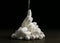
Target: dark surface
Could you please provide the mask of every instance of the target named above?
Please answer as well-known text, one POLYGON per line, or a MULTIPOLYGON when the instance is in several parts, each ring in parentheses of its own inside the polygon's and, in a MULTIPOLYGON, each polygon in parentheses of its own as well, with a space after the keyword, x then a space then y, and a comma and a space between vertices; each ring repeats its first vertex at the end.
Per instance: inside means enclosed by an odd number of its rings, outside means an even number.
POLYGON ((45 33, 46 37, 40 40, 28 40, 30 41, 26 40, 13 39, 10 37, 11 35, 14 31, 15 30, 0 30, 0 43, 60 43, 60 30, 44 30, 43 32, 45 33))

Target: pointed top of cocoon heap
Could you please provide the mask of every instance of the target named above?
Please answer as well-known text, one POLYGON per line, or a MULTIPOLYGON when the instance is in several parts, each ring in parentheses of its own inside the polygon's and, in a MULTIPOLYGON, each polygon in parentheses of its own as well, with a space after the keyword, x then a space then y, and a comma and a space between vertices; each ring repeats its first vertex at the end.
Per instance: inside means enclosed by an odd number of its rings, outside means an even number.
POLYGON ((30 8, 28 11, 28 14, 26 15, 31 17, 32 16, 32 12, 30 8))

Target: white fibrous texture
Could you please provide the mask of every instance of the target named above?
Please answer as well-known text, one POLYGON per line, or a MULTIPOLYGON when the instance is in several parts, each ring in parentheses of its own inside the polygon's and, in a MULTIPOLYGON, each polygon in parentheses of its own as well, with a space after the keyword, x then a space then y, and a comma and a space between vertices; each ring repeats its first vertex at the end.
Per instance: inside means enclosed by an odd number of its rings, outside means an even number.
POLYGON ((29 8, 28 13, 27 17, 24 19, 24 20, 21 26, 21 28, 20 26, 18 30, 16 30, 16 32, 11 35, 12 38, 25 39, 29 40, 32 39, 41 39, 45 37, 44 33, 43 33, 39 27, 36 22, 32 22, 33 20, 31 10, 29 8))

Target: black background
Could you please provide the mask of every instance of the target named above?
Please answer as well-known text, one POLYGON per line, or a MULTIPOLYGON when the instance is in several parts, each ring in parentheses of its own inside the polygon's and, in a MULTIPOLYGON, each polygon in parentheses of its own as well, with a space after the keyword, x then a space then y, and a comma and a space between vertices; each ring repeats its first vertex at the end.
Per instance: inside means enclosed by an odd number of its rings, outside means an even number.
MULTIPOLYGON (((59 29, 60 27, 60 15, 59 17, 60 13, 59 11, 60 11, 59 5, 59 1, 55 1, 55 0, 54 1, 50 0, 49 1, 45 0, 46 1, 42 0, 43 1, 39 0, 31 0, 31 6, 30 7, 32 11, 32 16, 33 14, 34 21, 36 21, 41 29, 59 29)), ((7 29, 7 30, 11 29, 15 29, 14 30, 19 28, 22 22, 26 16, 27 14, 28 8, 27 10, 28 6, 28 0, 4 0, 0 1, 1 2, 0 5, 0 29, 3 28, 3 30, 7 29)))
POLYGON ((9 43, 60 43, 60 1, 56 0, 31 0, 31 6, 30 7, 32 11, 32 15, 35 22, 36 21, 39 26, 44 33, 46 37, 44 39, 40 40, 34 40, 30 41, 32 40, 28 41, 24 40, 19 40, 11 38, 11 34, 15 32, 21 25, 21 24, 26 16, 27 15, 28 7, 28 0, 0 0, 0 43, 6 43, 4 42, 9 43))

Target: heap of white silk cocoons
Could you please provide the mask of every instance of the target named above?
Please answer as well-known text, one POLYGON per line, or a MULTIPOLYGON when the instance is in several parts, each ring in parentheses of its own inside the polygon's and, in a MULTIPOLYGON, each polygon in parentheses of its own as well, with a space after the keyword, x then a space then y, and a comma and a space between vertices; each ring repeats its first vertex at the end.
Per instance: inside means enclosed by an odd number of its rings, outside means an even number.
POLYGON ((33 20, 31 10, 29 8, 28 13, 27 17, 24 19, 24 20, 21 26, 21 28, 20 26, 18 30, 16 30, 16 32, 11 35, 12 38, 25 39, 29 40, 32 39, 42 39, 46 36, 44 34, 39 27, 36 22, 32 22, 33 20))

